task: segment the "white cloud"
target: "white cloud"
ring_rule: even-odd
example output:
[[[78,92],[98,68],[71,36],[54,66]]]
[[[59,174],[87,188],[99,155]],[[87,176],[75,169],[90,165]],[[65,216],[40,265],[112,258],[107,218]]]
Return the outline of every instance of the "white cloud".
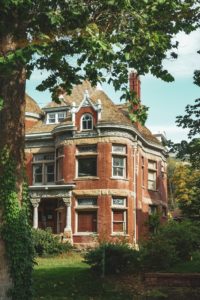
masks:
[[[184,139],[187,140],[188,129],[184,129],[176,126],[175,125],[169,126],[171,125],[164,125],[164,124],[159,126],[149,125],[148,127],[151,131],[153,134],[160,133],[165,133],[163,134],[167,137],[166,138],[171,140],[174,142],[179,142]]]
[[[178,41],[179,45],[177,53],[178,53],[178,58],[175,60],[165,60],[164,62],[164,66],[171,74],[177,78],[182,77],[192,77],[193,75],[194,70],[199,69],[200,69],[200,55],[196,53],[200,48],[200,29],[198,29],[188,35],[182,32],[178,34],[177,35],[177,36],[173,39]]]

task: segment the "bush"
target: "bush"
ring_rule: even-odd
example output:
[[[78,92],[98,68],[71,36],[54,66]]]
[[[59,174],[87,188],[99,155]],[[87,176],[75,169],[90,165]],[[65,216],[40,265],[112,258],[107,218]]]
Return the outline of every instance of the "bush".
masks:
[[[164,240],[164,237],[170,243],[174,246],[177,253],[178,258],[182,261],[191,259],[190,258],[192,253],[193,252],[200,249],[200,228],[199,223],[195,222],[187,221],[183,221],[179,223],[174,221],[171,221],[161,228],[160,234]]]
[[[41,256],[48,256],[60,254],[68,251],[72,248],[71,244],[67,242],[68,243],[62,243],[60,242],[60,238],[58,237],[53,236],[53,235],[50,230],[34,229],[32,229],[33,233],[33,243],[36,254],[36,255]]]
[[[165,270],[173,266],[174,264],[185,261],[190,260],[193,252],[200,249],[200,229],[199,225],[188,221],[184,221],[180,223],[171,221],[166,224],[160,227],[159,232],[153,235],[146,241],[140,246],[140,254],[141,268],[145,270],[156,271]]]
[[[137,250],[130,248],[129,244],[121,243],[111,243],[107,242],[109,243],[104,243],[100,244],[97,248],[89,250],[84,256],[85,262],[89,264],[93,270],[99,273],[103,273],[103,268],[105,274],[111,274],[137,272],[139,265],[139,254]]]
[[[140,253],[141,269],[147,271],[158,271],[165,270],[172,266],[179,261],[178,258],[176,250],[173,244],[169,243],[169,241],[165,239],[161,238],[157,235],[158,236],[153,236],[140,247]]]

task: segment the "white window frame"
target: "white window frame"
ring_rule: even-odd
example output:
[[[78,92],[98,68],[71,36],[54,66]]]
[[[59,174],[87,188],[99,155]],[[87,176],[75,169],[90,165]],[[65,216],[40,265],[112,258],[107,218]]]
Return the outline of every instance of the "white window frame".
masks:
[[[56,112],[48,112],[47,115],[47,124],[57,124],[63,121],[66,117],[66,111],[60,111]],[[55,116],[54,120],[56,121],[52,122],[50,121],[51,117],[50,119],[50,115],[54,115]],[[63,116],[62,120],[60,120],[59,115],[59,114],[63,114]]]
[[[112,147],[112,178],[119,179],[125,179],[127,176],[127,146],[122,144],[113,144]],[[123,161],[123,166],[118,166],[114,165],[114,159],[117,158],[124,160]],[[115,174],[114,170],[115,168],[119,168],[123,170],[122,173],[124,174],[120,175],[115,175],[114,172]]]
[[[111,210],[112,208],[111,221],[111,231],[112,235],[126,235],[127,233],[128,228],[127,227],[127,198],[125,197],[121,197],[113,196],[112,199],[112,203]],[[123,222],[123,232],[117,232],[113,230],[114,226],[114,212],[116,211],[122,211],[123,213],[123,221],[120,221],[118,222],[121,223]],[[119,200],[123,200],[123,204],[115,204],[113,200],[116,200],[114,199]]]
[[[92,114],[88,113],[86,113],[82,115],[81,120],[81,124],[80,128],[81,126],[81,131],[93,130],[93,126],[94,122],[93,123],[93,118]],[[91,128],[86,128],[84,130],[83,126],[84,118],[86,117],[90,117],[91,119],[90,118],[91,122]],[[88,127],[88,125],[86,126]],[[88,121],[87,122],[88,124]]]
[[[157,161],[151,160],[152,159],[148,160],[148,190],[156,191],[157,189]],[[149,178],[150,173],[156,178],[151,179]]]
[[[56,122],[56,113],[50,112],[52,113],[48,113],[47,116],[47,124],[55,124]],[[51,115],[55,117],[54,118],[52,117],[51,116]],[[50,121],[53,120],[55,121]]]
[[[44,185],[53,184],[55,183],[55,154],[51,152],[49,153],[43,153],[34,155],[33,160],[33,166],[32,170],[33,174],[33,185]],[[35,182],[35,169],[37,165],[42,165],[42,182]],[[52,164],[54,168],[54,173],[53,171],[54,179],[54,180],[49,182],[47,180],[48,175],[46,169],[47,171],[47,165],[50,165],[48,164]],[[53,157],[53,159],[48,159],[42,158],[44,155],[52,155]],[[36,159],[37,157],[39,158],[40,155],[42,157],[40,158],[42,159]]]

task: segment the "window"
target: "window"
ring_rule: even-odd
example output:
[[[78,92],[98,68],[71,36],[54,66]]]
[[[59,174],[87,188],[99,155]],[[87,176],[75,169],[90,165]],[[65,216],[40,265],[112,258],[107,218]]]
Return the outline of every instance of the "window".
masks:
[[[144,175],[145,177],[144,163],[144,158],[142,155],[141,160],[141,179],[142,187],[146,186],[145,185],[145,179]]]
[[[33,184],[37,185],[42,184],[47,184],[54,183],[54,153],[49,153],[45,154],[40,154],[34,155],[33,162]]]
[[[78,160],[78,177],[91,176],[97,176],[97,158],[95,157],[79,157]]]
[[[47,116],[47,124],[54,124],[62,122],[66,117],[66,111],[62,111],[60,112],[48,113]]]
[[[77,217],[77,232],[80,233],[96,233],[97,231],[97,206],[96,208],[97,203],[97,199],[95,198],[81,198],[77,199],[77,209],[76,213]]]
[[[149,205],[149,215],[154,215],[158,213],[158,206],[156,205]]]
[[[56,180],[58,181],[63,179],[63,171],[64,155],[64,149],[65,148],[61,147],[57,149],[56,150]]]
[[[77,147],[77,153],[78,151],[77,158],[77,173],[78,177],[84,177],[93,176],[97,176],[97,146],[96,144],[94,145],[82,145]]]
[[[66,117],[66,112],[58,112],[58,122],[60,122],[64,121],[64,120]]]
[[[156,190],[157,186],[157,165],[156,161],[149,160],[148,163],[148,189],[151,190]]]
[[[82,198],[77,200],[77,205],[80,206],[96,206],[97,204],[97,199],[95,198]]]
[[[126,198],[116,197],[115,196],[112,200],[112,233],[117,234],[126,234],[127,232],[127,217]]]
[[[84,130],[89,130],[93,129],[93,118],[91,114],[84,114],[81,119],[81,129]]]
[[[49,113],[48,116],[48,122],[49,124],[53,124],[56,123],[56,114],[54,113]]]
[[[112,158],[112,176],[114,177],[121,178],[125,178],[126,176],[126,146],[122,145],[113,145],[112,148],[113,157]]]

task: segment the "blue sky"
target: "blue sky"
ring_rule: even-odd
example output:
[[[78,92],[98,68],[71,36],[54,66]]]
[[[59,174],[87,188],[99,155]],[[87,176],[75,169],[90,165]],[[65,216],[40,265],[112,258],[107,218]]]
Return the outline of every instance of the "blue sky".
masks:
[[[179,58],[174,61],[168,60],[164,61],[164,65],[171,73],[175,77],[175,81],[171,83],[166,83],[150,75],[142,76],[141,79],[141,99],[144,104],[149,107],[149,116],[146,125],[150,128],[153,133],[160,132],[165,132],[167,138],[177,142],[187,137],[187,131],[177,127],[175,123],[176,116],[183,114],[186,105],[194,103],[195,99],[200,97],[200,88],[193,84],[193,73],[195,69],[200,69],[200,55],[196,53],[200,48],[200,29],[188,35],[181,33],[176,36],[179,42],[179,47],[178,52]],[[42,93],[35,90],[35,88],[41,81],[46,74],[36,70],[32,75],[30,81],[27,81],[27,93],[37,101],[41,107],[51,100],[51,94],[47,91]],[[120,93],[115,93],[113,89],[107,85],[102,87],[114,102],[119,103]]]

